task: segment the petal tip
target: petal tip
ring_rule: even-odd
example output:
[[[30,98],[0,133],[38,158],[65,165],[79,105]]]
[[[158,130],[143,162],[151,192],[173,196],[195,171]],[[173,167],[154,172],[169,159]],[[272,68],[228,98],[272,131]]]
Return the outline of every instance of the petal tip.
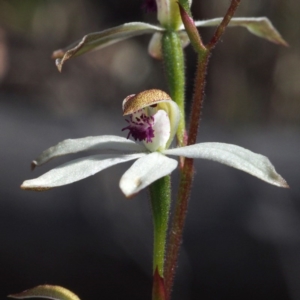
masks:
[[[133,181],[126,178],[121,178],[120,183],[120,187],[123,193],[127,199],[130,199],[137,195],[139,191],[138,188],[142,183],[140,179],[137,179]]]
[[[126,194],[123,192],[125,196],[128,200],[130,200],[135,197],[138,193],[128,193]]]
[[[38,191],[38,192],[43,191],[49,190],[51,189],[50,187],[46,187],[32,186],[26,184],[26,181],[25,181],[21,184],[20,188],[23,190]]]
[[[280,187],[285,188],[290,188],[289,184],[286,182],[286,180],[281,177],[280,177],[279,181],[280,183]]]
[[[273,175],[272,178],[274,180],[273,183],[275,185],[282,188],[290,188],[286,180],[280,175],[275,171],[274,177]]]
[[[31,162],[31,170],[33,171],[37,165],[37,160],[36,162],[35,160]]]

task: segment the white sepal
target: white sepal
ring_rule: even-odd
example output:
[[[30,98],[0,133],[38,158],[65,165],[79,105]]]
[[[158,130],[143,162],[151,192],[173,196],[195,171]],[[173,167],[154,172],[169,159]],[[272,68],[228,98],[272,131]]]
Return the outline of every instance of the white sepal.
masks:
[[[20,188],[27,190],[44,190],[52,188],[69,184],[83,179],[93,175],[107,168],[120,163],[136,159],[147,154],[145,153],[139,153],[137,154],[122,155],[118,154],[110,154],[89,156],[71,161],[57,167],[51,170],[39,177],[34,179],[24,181]]]
[[[243,171],[252,175],[271,184],[282,187],[288,187],[286,182],[277,172],[267,157],[260,155],[238,146],[224,143],[201,143],[193,145],[179,148],[165,150],[163,154],[183,156],[190,158],[201,158],[216,161]]]
[[[65,140],[50,148],[42,152],[42,154],[32,162],[32,166],[39,166],[43,164],[56,157],[74,153],[91,150],[113,150],[118,151],[123,153],[121,154],[127,154],[131,152],[140,152],[144,151],[143,146],[136,143],[123,137],[108,135],[104,136],[92,136],[83,138],[75,139],[69,139]]]

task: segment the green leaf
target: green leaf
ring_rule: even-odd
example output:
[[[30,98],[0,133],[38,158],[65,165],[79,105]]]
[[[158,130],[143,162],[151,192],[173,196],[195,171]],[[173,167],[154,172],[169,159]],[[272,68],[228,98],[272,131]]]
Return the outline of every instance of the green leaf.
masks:
[[[99,32],[91,33],[83,37],[80,41],[76,42],[64,49],[60,49],[53,52],[52,57],[54,59],[56,59],[56,65],[59,71],[61,72],[64,62],[69,59],[83,54],[90,51],[98,50],[123,40],[129,38],[140,35],[150,33],[161,32],[165,30],[163,28],[146,23],[138,22],[131,22],[133,23],[128,23]]]
[[[40,285],[30,289],[26,290],[20,293],[14,294],[9,295],[8,297],[17,299],[34,298],[45,298],[59,300],[80,300],[80,298],[72,292],[65,288],[60,286],[48,285]]]
[[[284,40],[280,34],[276,29],[268,18],[264,17],[252,17],[250,18],[232,18],[228,26],[241,26],[246,28],[253,34],[277,44],[285,46],[288,46],[288,43]],[[196,21],[195,23],[197,27],[216,26],[220,24],[223,18],[216,18],[212,19],[203,21]]]

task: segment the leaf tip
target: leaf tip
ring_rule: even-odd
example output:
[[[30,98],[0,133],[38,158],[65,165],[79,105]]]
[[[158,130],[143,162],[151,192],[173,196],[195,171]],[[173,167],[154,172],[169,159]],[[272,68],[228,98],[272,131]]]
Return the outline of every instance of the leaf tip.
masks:
[[[269,38],[267,38],[269,41],[281,46],[287,47],[291,47],[290,46],[278,32],[277,35],[273,37]]]
[[[290,47],[290,45],[282,38],[280,43],[279,44],[286,47]]]
[[[20,293],[12,294],[7,295],[8,298],[21,299],[26,297],[23,297],[23,293],[24,294],[28,291],[26,290]]]
[[[52,53],[51,58],[54,59],[61,58],[63,57],[65,52],[61,49],[57,50],[56,50]]]
[[[57,58],[55,61],[56,66],[59,72],[61,73],[62,72],[63,60],[64,59]]]
[[[265,39],[269,40],[269,41],[282,46],[289,47],[289,45],[284,39],[279,32],[273,25],[271,21],[266,17],[259,17],[261,18],[256,18],[251,22],[247,22],[242,26],[246,26],[249,31],[254,34]]]

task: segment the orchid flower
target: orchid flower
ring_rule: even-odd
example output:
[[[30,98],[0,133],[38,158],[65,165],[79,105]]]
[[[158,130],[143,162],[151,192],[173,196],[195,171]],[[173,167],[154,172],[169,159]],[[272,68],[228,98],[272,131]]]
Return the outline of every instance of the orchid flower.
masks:
[[[189,42],[188,36],[184,30],[184,27],[181,21],[177,0],[150,0],[146,0],[145,6],[150,7],[150,10],[156,9],[159,25],[154,25],[142,22],[132,22],[128,23],[98,32],[91,33],[86,35],[79,41],[65,48],[54,51],[52,56],[56,61],[57,67],[61,72],[64,62],[73,57],[78,56],[90,51],[100,49],[126,39],[144,34],[153,34],[152,38],[149,44],[148,51],[151,56],[158,59],[162,59],[161,42],[163,33],[169,30],[177,31],[180,37],[183,47],[187,46]],[[254,17],[246,18],[232,18],[228,26],[239,26],[247,28],[251,33],[275,43],[287,46],[285,41],[274,27],[268,18],[264,17],[252,18]],[[221,23],[222,18],[216,18],[211,20],[195,21],[196,27],[217,26]],[[189,0],[190,7],[193,0]]]
[[[176,132],[180,117],[180,113],[176,103],[164,91],[152,89],[125,98],[123,102],[123,112],[125,116],[129,116],[128,126],[122,129],[128,131],[127,138],[111,135],[98,136],[64,140],[55,146],[44,151],[32,164],[33,168],[41,165],[58,156],[90,150],[100,150],[105,152],[73,160],[51,170],[38,178],[24,181],[20,188],[28,190],[44,190],[72,183],[93,175],[111,166],[136,159],[133,165],[122,175],[119,186],[126,197],[131,197],[155,181],[171,173],[178,165],[178,161],[166,156],[181,156],[195,159],[199,158],[213,160],[246,172],[271,184],[283,187],[289,187],[284,179],[278,174],[273,166],[266,157],[235,145],[214,142],[202,143],[176,148],[169,148]],[[130,135],[138,142],[129,140]]]

